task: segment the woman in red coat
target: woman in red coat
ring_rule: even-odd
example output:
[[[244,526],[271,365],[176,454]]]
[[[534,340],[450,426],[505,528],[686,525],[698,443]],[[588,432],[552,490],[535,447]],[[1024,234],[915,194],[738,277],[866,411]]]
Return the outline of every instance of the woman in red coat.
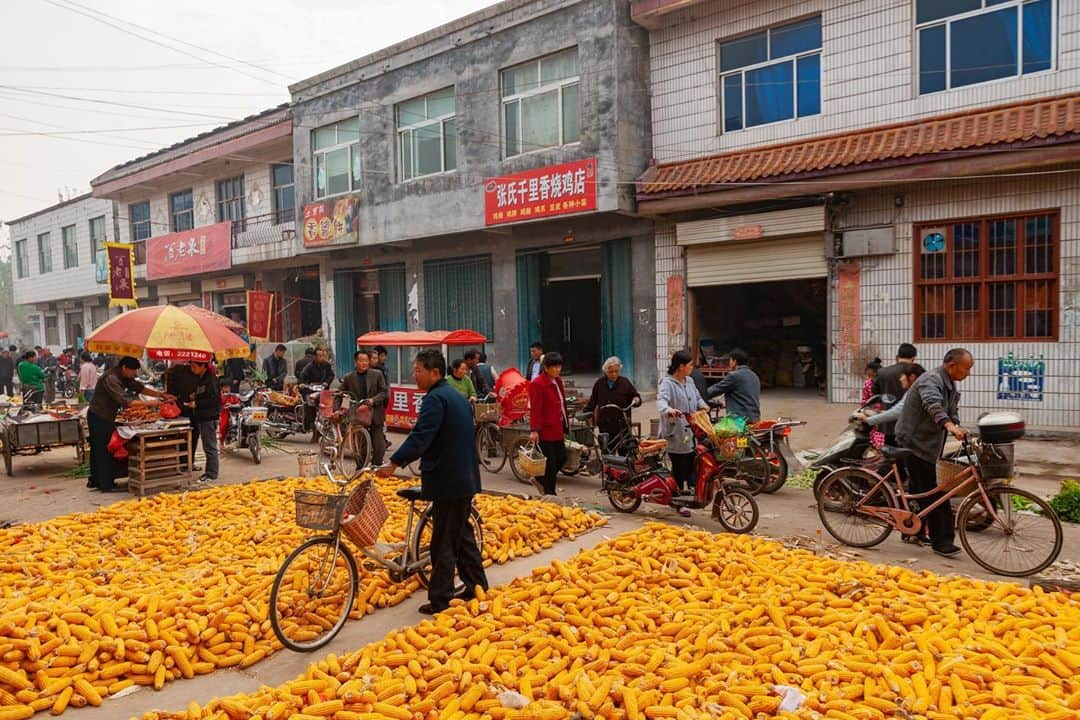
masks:
[[[538,444],[547,461],[545,473],[542,480],[542,494],[547,495],[556,495],[556,477],[566,460],[565,434],[569,426],[564,389],[560,375],[563,363],[561,355],[555,351],[544,355],[542,361],[543,371],[529,383],[530,411],[530,441]]]

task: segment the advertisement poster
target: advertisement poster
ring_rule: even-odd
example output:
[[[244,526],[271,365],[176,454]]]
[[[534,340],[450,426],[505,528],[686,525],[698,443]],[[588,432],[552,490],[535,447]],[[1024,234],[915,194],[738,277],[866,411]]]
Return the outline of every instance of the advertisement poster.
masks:
[[[419,408],[425,393],[416,388],[391,385],[386,417],[387,426],[394,429],[405,430],[411,430],[415,424],[419,413]]]
[[[273,292],[249,290],[246,298],[247,310],[247,324],[248,334],[251,340],[267,341],[270,336],[271,319],[273,303]]]
[[[997,398],[1000,400],[1043,401],[1046,364],[1044,356],[1016,357],[1012,352],[1005,357],[998,358],[998,383]]]
[[[338,244],[358,243],[358,227],[359,223],[357,202],[354,196],[327,201],[311,203],[304,206],[303,217],[303,244],[305,248],[319,247]]]
[[[231,265],[231,249],[232,221],[226,221],[215,224],[147,239],[147,280],[155,280],[196,275],[211,271],[229,269]]]
[[[586,159],[490,179],[485,182],[485,224],[489,226],[595,210],[597,206],[597,158]]]
[[[109,307],[136,307],[137,303],[135,294],[134,265],[134,246],[126,243],[105,243],[105,253],[107,257],[108,269],[108,279],[110,292]]]

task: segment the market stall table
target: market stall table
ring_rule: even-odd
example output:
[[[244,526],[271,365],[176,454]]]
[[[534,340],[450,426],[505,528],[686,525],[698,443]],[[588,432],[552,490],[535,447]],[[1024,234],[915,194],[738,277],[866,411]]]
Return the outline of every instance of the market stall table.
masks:
[[[118,434],[127,441],[128,456],[128,490],[140,497],[144,496],[147,490],[181,488],[189,484],[192,478],[192,427],[185,418],[172,419],[141,425],[120,425],[117,429]]]
[[[77,415],[65,413],[59,414],[46,411],[39,413],[30,413],[6,416],[0,425],[0,439],[6,473],[13,476],[13,456],[18,455],[35,455],[58,447],[71,446],[75,448],[77,464],[82,465],[86,460],[86,436],[82,421]]]

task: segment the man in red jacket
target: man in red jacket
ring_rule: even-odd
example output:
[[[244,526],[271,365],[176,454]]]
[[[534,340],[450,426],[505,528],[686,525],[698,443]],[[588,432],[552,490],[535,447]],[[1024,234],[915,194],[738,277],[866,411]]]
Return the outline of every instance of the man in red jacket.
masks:
[[[551,352],[544,355],[542,361],[543,371],[529,383],[530,408],[530,441],[538,444],[547,461],[541,489],[544,495],[556,495],[556,477],[566,460],[565,434],[569,427],[563,384],[560,376],[563,363],[561,355],[557,352]]]

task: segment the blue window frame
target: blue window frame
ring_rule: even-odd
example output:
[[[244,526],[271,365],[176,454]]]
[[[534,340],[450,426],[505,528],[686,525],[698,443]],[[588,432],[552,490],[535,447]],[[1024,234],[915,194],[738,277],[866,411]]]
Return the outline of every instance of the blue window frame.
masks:
[[[916,31],[918,46],[918,93],[926,94],[1052,69],[1055,40],[1055,0],[916,0]]]
[[[765,124],[819,114],[821,103],[821,16],[816,16],[719,43],[720,90],[722,126],[723,133]]]

